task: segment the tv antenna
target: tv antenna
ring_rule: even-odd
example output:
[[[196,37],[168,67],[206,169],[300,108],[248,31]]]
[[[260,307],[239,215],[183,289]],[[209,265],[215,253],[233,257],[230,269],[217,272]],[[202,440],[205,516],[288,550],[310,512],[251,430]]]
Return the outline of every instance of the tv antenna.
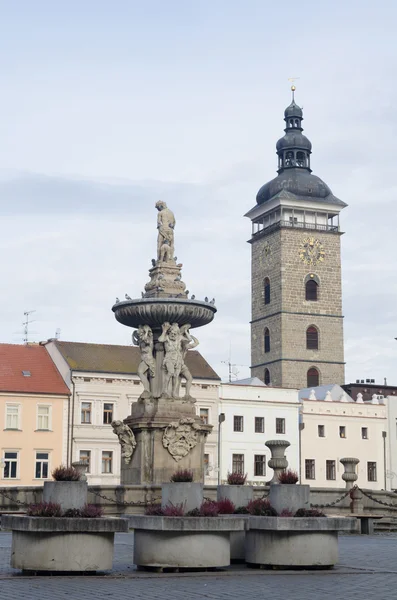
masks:
[[[24,326],[23,335],[24,333],[24,337],[23,341],[25,345],[29,343],[29,325],[35,321],[30,319],[30,315],[35,312],[37,312],[35,310],[31,310],[29,311],[25,311],[24,313],[25,321],[21,324]]]

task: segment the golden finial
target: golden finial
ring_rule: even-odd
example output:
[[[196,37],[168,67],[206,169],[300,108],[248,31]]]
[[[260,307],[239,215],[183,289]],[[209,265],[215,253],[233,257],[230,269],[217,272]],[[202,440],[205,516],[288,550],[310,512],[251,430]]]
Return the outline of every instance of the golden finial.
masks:
[[[288,81],[292,82],[291,88],[292,94],[292,101],[294,101],[294,93],[296,89],[296,87],[294,83],[297,79],[301,79],[298,77],[290,77],[292,78],[288,78]]]

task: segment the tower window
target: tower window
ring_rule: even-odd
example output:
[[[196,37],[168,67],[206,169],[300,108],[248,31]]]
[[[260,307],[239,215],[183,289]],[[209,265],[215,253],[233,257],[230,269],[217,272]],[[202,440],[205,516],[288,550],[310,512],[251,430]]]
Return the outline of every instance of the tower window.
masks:
[[[294,159],[294,155],[293,151],[288,151],[286,154],[286,155],[285,165],[288,167],[294,166],[295,161]]]
[[[268,277],[266,277],[264,281],[264,303],[265,305],[270,304],[270,281]]]
[[[313,388],[319,385],[319,373],[318,371],[314,366],[307,371],[307,387]]]
[[[306,295],[306,300],[309,301],[317,301],[318,299],[318,283],[313,279],[309,279],[306,283],[305,289]]]
[[[305,167],[305,156],[304,152],[300,151],[298,152],[297,153],[297,158],[296,165],[299,167]]]
[[[316,327],[315,326],[311,326],[307,328],[306,335],[306,345],[307,349],[314,350],[318,350],[318,331]]]
[[[271,352],[270,351],[270,333],[268,328],[265,328],[264,333],[264,349],[265,353]]]
[[[270,383],[270,373],[269,369],[265,368],[264,375],[264,383],[267,385],[271,384]]]

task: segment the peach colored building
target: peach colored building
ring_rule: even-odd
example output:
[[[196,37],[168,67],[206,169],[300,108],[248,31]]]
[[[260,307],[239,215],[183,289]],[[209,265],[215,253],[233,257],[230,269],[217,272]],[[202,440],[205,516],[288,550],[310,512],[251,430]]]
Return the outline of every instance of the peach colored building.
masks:
[[[22,345],[0,344],[0,486],[42,485],[44,480],[51,477],[51,472],[55,466],[66,462],[67,454],[67,429],[70,392],[49,355],[43,347],[38,345]]]

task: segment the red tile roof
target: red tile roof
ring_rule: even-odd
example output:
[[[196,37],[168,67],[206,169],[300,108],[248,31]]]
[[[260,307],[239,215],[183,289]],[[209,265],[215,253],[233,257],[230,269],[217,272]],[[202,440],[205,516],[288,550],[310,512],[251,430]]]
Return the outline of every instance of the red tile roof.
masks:
[[[17,392],[24,393],[69,395],[70,392],[49,355],[44,347],[37,345],[24,345],[0,344],[0,392]]]

